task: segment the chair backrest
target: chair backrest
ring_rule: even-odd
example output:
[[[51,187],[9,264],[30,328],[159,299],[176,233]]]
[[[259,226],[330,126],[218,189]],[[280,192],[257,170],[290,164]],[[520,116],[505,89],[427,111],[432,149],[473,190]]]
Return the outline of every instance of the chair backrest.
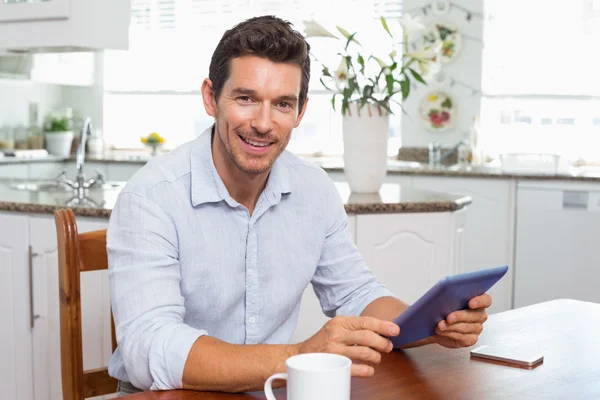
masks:
[[[81,317],[81,301],[80,272],[108,269],[108,264],[106,246],[106,230],[96,231],[78,234],[75,216],[71,209],[61,209],[54,212],[57,233],[59,268],[60,326],[62,388],[64,400],[80,400],[90,397],[115,393],[117,388],[117,381],[108,375],[107,368],[84,371],[83,366],[83,347]],[[116,348],[115,329],[111,313],[111,325],[112,343],[113,353]]]

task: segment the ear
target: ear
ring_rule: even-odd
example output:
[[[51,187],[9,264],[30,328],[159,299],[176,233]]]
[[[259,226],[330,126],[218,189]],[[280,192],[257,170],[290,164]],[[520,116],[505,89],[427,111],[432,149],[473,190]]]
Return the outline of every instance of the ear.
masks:
[[[299,114],[295,123],[294,128],[297,128],[302,120],[304,115],[307,108],[307,105],[309,101],[309,99],[310,98],[306,97],[302,109]]]
[[[216,118],[217,112],[217,102],[214,93],[212,89],[212,81],[206,77],[202,84],[201,91],[203,99],[203,103],[205,108],[206,113],[211,117]]]

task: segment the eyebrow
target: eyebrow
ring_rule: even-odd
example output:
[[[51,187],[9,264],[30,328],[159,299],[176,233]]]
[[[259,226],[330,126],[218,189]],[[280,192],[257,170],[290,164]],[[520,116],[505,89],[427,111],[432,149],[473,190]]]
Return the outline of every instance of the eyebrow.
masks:
[[[258,94],[255,90],[242,87],[237,87],[232,90],[232,95],[236,96],[237,95],[244,95],[255,96]],[[276,100],[279,101],[284,101],[297,102],[299,97],[294,94],[286,94],[288,95],[283,95],[278,97]]]

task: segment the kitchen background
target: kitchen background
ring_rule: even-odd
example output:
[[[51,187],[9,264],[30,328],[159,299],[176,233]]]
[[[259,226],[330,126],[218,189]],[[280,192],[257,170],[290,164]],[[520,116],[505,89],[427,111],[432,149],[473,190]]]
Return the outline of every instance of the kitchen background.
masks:
[[[312,17],[323,23],[328,15],[337,15],[331,26],[338,24],[365,36],[369,34],[367,22],[383,15],[392,20],[401,17],[403,10],[425,22],[442,21],[459,33],[454,57],[428,86],[415,87],[403,106],[407,114],[399,113],[391,122],[388,155],[395,156],[399,148],[426,147],[432,140],[450,148],[469,134],[474,125],[479,128],[481,147],[492,157],[508,152],[560,153],[573,161],[580,159],[595,160],[600,139],[599,80],[595,78],[600,63],[592,50],[600,34],[600,7],[595,1],[487,0],[458,0],[450,2],[449,13],[438,17],[427,0],[386,1],[366,0],[321,2],[228,0],[216,1],[182,0],[133,0],[132,5],[129,51],[110,50],[94,53],[7,55],[0,58],[0,132],[4,135],[21,136],[22,127],[29,127],[29,103],[36,103],[39,107],[37,122],[39,128],[48,112],[63,107],[72,107],[76,115],[91,117],[107,148],[144,148],[139,138],[155,131],[165,137],[167,149],[194,138],[212,122],[204,113],[199,90],[202,80],[207,74],[210,55],[223,31],[237,21],[253,15],[272,13],[287,18],[301,31],[304,21]],[[341,115],[330,108],[329,95],[320,84],[317,62],[314,69],[310,95],[311,103],[304,123],[295,131],[289,149],[300,154],[342,154]],[[419,108],[424,98],[438,90],[452,98],[457,120],[443,133],[429,131],[419,116]],[[318,38],[313,38],[313,46],[323,47]]]
[[[600,302],[600,257],[595,240],[600,234],[600,60],[595,53],[600,37],[600,0],[169,0],[0,0],[0,322],[0,393],[10,400],[61,400],[61,387],[57,241],[53,210],[68,206],[76,211],[79,233],[106,228],[112,207],[125,182],[153,156],[141,139],[155,132],[164,139],[159,154],[194,138],[213,122],[203,111],[199,90],[214,49],[224,30],[253,15],[274,14],[290,20],[301,32],[305,21],[313,18],[335,33],[337,24],[358,35],[365,48],[378,50],[379,42],[369,35],[378,27],[381,14],[393,24],[407,13],[431,27],[436,23],[452,34],[441,71],[427,86],[416,84],[400,110],[390,120],[387,173],[380,193],[363,196],[349,192],[342,156],[342,114],[331,109],[330,94],[319,84],[320,68],[314,63],[308,112],[299,128],[295,130],[288,149],[321,165],[333,180],[345,204],[350,236],[380,280],[406,301],[412,302],[439,279],[451,274],[508,264],[508,275],[492,288],[492,313],[559,298]],[[85,368],[105,367],[111,355],[109,287],[106,270],[82,275],[82,318]],[[18,152],[15,148],[44,148],[57,133],[44,134],[46,117],[55,111],[73,116],[75,138],[66,156],[49,156],[39,151]],[[325,320],[310,286],[304,293],[295,340],[313,333]],[[72,190],[78,173],[74,153],[85,117],[93,123],[82,182],[97,182],[88,190]],[[443,155],[467,138],[467,151],[453,153],[440,164],[430,162],[429,146],[435,141],[444,147]],[[315,37],[309,39],[315,52],[336,56],[335,41]],[[429,118],[426,105],[446,101],[448,116]]]

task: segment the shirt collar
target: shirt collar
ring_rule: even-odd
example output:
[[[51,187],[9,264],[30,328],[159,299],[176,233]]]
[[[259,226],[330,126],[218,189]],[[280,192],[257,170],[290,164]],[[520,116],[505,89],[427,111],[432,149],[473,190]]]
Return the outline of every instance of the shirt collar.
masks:
[[[212,135],[213,125],[207,129],[196,139],[196,143],[191,152],[191,195],[192,205],[195,206],[205,203],[219,202],[223,200],[227,202],[230,206],[235,207],[239,205],[229,194],[223,182],[216,169],[212,156]],[[291,193],[291,188],[289,172],[285,160],[285,152],[276,159],[270,172],[264,192],[270,195],[275,199],[279,200],[281,195]]]

